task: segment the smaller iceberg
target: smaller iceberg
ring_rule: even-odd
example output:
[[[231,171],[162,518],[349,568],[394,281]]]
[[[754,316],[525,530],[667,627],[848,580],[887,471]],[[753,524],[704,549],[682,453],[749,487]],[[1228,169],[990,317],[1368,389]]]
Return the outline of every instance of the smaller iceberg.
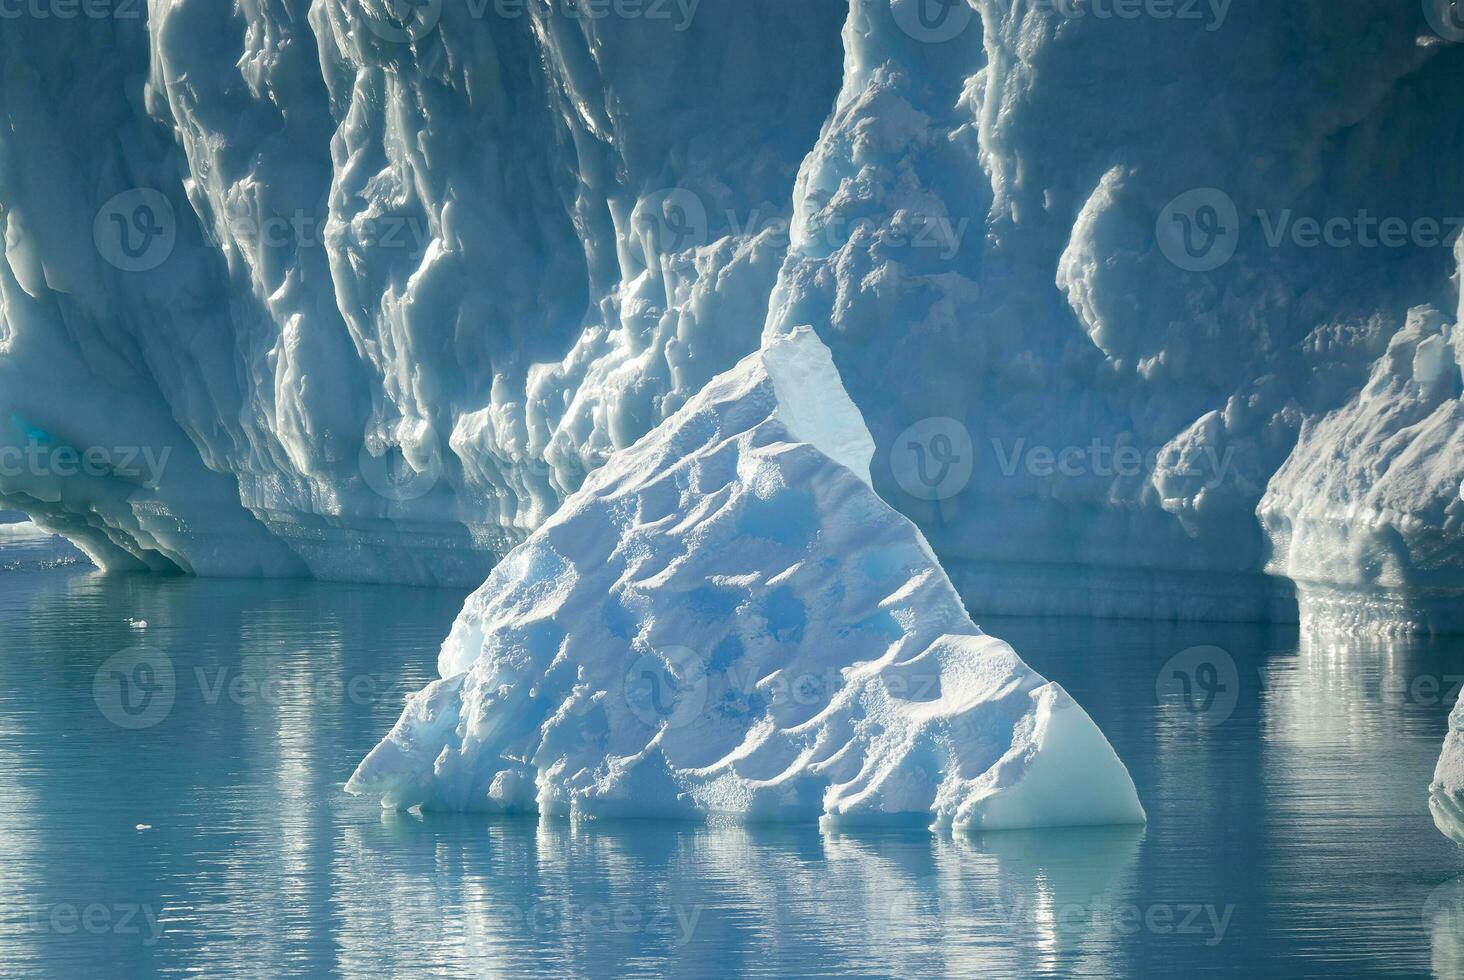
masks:
[[[1031,671],[1008,645],[976,628],[920,531],[873,492],[868,472],[874,444],[825,347],[811,329],[800,327],[714,380],[675,415],[591,476],[554,516],[504,559],[464,607],[439,657],[441,679],[412,697],[392,732],[362,762],[346,787],[350,793],[377,795],[388,808],[542,814],[578,819],[651,817],[822,822],[838,826],[919,822],[940,829],[975,830],[1141,823],[1146,819],[1129,773],[1091,718],[1062,688]]]
[[[1464,845],[1464,698],[1459,698],[1449,716],[1449,728],[1430,788],[1430,809],[1436,826],[1441,833],[1460,845]]]

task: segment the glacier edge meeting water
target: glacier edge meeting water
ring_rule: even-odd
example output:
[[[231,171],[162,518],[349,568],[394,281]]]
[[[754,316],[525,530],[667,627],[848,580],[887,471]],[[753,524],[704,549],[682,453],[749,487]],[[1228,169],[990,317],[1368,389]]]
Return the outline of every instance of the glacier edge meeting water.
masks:
[[[570,17],[560,7],[442,4],[406,31],[377,0],[281,5],[179,0],[130,19],[11,19],[4,34],[6,151],[0,158],[0,505],[25,511],[109,568],[475,586],[593,473],[770,337],[812,323],[824,339],[875,440],[874,487],[923,531],[973,611],[1308,622],[1389,632],[1458,629],[1464,574],[1457,229],[1464,189],[1435,168],[1464,138],[1449,107],[1464,61],[1445,25],[1448,2],[1231,4],[1211,20],[1080,17],[1028,0],[951,5],[935,34],[914,0],[702,3],[673,17]]]

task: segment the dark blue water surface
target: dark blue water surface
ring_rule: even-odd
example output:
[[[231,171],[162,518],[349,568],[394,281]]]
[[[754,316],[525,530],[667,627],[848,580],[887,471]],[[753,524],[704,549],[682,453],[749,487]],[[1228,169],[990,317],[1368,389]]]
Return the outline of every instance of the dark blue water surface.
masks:
[[[1457,901],[1464,857],[1432,827],[1425,795],[1464,663],[1458,642],[1303,640],[1290,629],[1073,620],[993,620],[983,624],[1082,701],[1130,767],[1151,820],[1145,829],[996,834],[952,840],[922,833],[823,834],[816,828],[712,828],[648,822],[574,827],[562,823],[389,813],[340,791],[356,762],[396,720],[405,694],[433,678],[436,651],[464,597],[459,593],[314,584],[100,577],[76,567],[0,574],[0,976],[76,977],[213,976],[793,975],[1130,976],[1457,974],[1464,957]],[[123,706],[118,676],[140,685]]]

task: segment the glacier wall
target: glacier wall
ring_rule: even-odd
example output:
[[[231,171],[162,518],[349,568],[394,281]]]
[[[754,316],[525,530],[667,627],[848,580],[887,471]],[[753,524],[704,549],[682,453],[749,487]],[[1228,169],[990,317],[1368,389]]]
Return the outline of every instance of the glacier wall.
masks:
[[[969,604],[979,611],[1257,618],[1294,616],[1293,583],[1314,620],[1397,628],[1464,628],[1464,514],[1457,230],[1464,211],[1463,118],[1450,107],[1464,72],[1464,33],[1449,2],[994,0],[647,0],[643,3],[492,0],[100,0],[75,17],[42,0],[3,17],[0,147],[0,502],[73,539],[104,567],[475,585],[616,450],[629,446],[762,342],[814,324],[876,438],[875,489],[921,527]]]

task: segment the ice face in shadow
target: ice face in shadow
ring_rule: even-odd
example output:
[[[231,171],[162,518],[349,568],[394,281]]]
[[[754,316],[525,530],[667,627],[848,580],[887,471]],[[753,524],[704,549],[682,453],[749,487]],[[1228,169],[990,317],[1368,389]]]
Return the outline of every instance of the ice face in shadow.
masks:
[[[439,657],[441,679],[412,698],[392,733],[362,762],[346,789],[379,796],[387,807],[522,812],[575,817],[719,817],[848,825],[922,822],[960,830],[1140,823],[1145,817],[1129,774],[1090,717],[1058,686],[1033,673],[1007,644],[977,629],[919,529],[877,497],[868,478],[873,442],[820,340],[806,327],[782,337],[715,380],[684,408],[590,477],[564,507],[504,560],[467,603]]]

